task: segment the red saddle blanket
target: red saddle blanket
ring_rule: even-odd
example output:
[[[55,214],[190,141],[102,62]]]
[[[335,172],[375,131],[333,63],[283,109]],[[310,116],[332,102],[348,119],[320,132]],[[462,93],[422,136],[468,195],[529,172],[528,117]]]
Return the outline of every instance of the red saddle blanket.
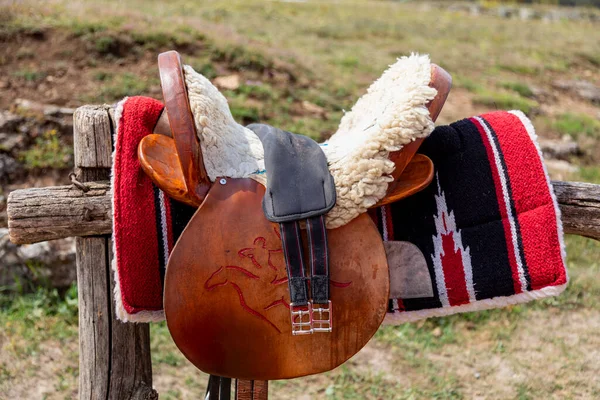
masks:
[[[531,123],[520,111],[490,113],[438,127],[424,143],[419,151],[431,157],[435,165],[434,181],[421,193],[371,212],[389,249],[395,242],[410,243],[424,268],[418,276],[429,290],[412,293],[393,287],[397,279],[391,277],[391,296],[386,323],[400,323],[436,316],[501,307],[559,294],[566,286],[565,252],[559,211]],[[142,171],[137,158],[137,146],[142,137],[151,133],[164,106],[158,101],[143,97],[131,97],[118,104],[113,173],[113,230],[116,310],[122,321],[145,322],[163,320],[162,287],[169,253],[195,210],[168,198]],[[394,257],[389,257],[391,271],[402,271],[405,265],[393,265]]]

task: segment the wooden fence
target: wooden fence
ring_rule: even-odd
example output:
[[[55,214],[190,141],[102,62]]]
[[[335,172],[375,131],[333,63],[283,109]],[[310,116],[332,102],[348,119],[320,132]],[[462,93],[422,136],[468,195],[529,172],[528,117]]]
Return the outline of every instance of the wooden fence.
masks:
[[[152,387],[152,373],[149,328],[148,324],[124,324],[116,319],[113,297],[114,282],[111,264],[112,256],[112,214],[110,184],[112,138],[114,126],[113,109],[108,106],[83,106],[76,110],[74,117],[74,146],[76,181],[74,185],[16,190],[9,195],[7,208],[10,237],[14,243],[22,244],[76,236],[77,277],[79,290],[79,398],[87,400],[128,399],[137,400],[158,398],[158,394]],[[600,185],[572,182],[553,182],[561,211],[565,233],[581,235],[600,240]]]

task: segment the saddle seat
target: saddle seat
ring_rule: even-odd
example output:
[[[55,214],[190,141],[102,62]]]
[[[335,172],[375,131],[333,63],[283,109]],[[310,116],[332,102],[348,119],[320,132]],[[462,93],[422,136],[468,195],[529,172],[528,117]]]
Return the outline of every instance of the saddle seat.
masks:
[[[385,72],[343,117],[337,132],[327,141],[321,144],[336,190],[336,205],[326,214],[326,226],[330,229],[343,225],[383,200],[418,148],[418,142],[433,130],[433,119],[438,115],[427,108],[434,100],[442,82],[442,94],[449,84],[449,77],[442,69],[430,63],[428,56],[411,55],[400,59]],[[205,77],[197,73],[190,66],[183,66],[183,76],[189,97],[189,104],[199,141],[208,179],[213,183],[217,177],[250,178],[265,186],[270,172],[265,168],[264,149],[260,140],[252,130],[238,124],[234,121],[225,98]],[[200,205],[204,196],[195,196],[192,189],[173,184],[186,168],[179,167],[176,159],[151,148],[156,145],[164,146],[169,139],[148,136],[140,144],[140,158],[142,165],[151,177],[157,180],[169,171],[167,186],[174,187],[167,193],[194,206]],[[419,177],[413,176],[415,186],[426,186],[430,180],[417,182]],[[404,159],[394,159],[399,153],[408,153]],[[424,169],[423,177],[431,176],[431,169]],[[441,102],[445,100],[446,90]]]

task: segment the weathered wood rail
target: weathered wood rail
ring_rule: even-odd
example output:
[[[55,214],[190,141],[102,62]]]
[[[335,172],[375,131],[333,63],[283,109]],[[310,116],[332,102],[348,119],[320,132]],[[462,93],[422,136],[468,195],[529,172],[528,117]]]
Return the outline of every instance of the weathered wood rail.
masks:
[[[79,290],[80,358],[79,397],[86,400],[129,399],[133,400],[158,399],[158,394],[152,387],[149,324],[124,324],[116,319],[113,299],[112,242],[110,236],[112,232],[112,210],[109,180],[110,175],[113,131],[112,108],[108,106],[83,106],[74,113],[74,132],[75,164],[77,179],[82,185],[35,188],[14,191],[9,195],[7,208],[10,238],[14,243],[23,244],[76,236],[77,271]],[[600,185],[575,182],[553,182],[560,208],[565,232],[584,236],[600,240]]]
[[[78,236],[109,235],[112,230],[112,214],[110,185],[108,181],[86,183],[88,191],[84,192],[73,185],[42,188],[33,188],[14,191],[9,197],[8,214],[11,240],[17,244],[30,243],[67,237]],[[568,182],[554,181],[553,185],[561,211],[565,233],[581,235],[600,240],[600,185],[578,182]]]

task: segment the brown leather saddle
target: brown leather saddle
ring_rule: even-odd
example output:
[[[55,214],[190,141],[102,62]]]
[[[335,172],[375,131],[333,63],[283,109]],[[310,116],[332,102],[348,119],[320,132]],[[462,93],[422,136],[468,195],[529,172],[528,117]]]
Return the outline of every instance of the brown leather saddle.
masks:
[[[341,364],[361,349],[378,329],[385,315],[390,290],[386,256],[380,235],[369,216],[365,213],[340,228],[326,230],[324,216],[335,203],[335,188],[327,170],[327,164],[317,144],[302,137],[267,126],[251,127],[263,142],[269,179],[266,188],[252,179],[221,177],[212,182],[208,179],[188,100],[180,57],[175,51],[159,55],[159,67],[167,113],[157,125],[163,132],[143,138],[138,153],[142,167],[155,183],[171,197],[199,208],[175,245],[169,261],[165,280],[164,305],[168,326],[175,342],[186,357],[201,370],[210,374],[209,398],[229,398],[231,378],[237,378],[237,397],[266,398],[266,380],[291,378],[328,371]],[[377,206],[397,201],[426,187],[433,177],[433,165],[427,157],[416,154],[420,140],[389,156],[397,164],[387,196]],[[443,69],[433,65],[431,83],[439,92],[428,107],[432,118],[437,118],[449,91],[451,79]],[[164,118],[168,118],[170,129],[166,128]]]

